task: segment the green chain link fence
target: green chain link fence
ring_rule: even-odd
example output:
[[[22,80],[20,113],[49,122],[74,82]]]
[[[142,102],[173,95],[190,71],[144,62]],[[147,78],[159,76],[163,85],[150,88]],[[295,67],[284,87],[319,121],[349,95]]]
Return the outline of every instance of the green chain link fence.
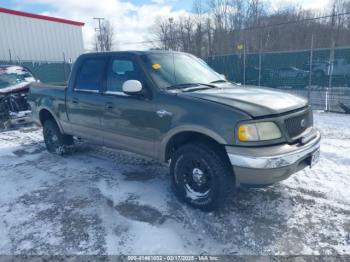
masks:
[[[25,67],[29,69],[33,73],[34,77],[42,82],[46,83],[51,82],[63,82],[67,81],[72,67],[72,64],[61,62],[37,62],[23,61],[19,62],[9,61],[0,61],[0,65],[20,65]]]
[[[218,72],[225,75],[229,80],[249,85],[265,86],[282,89],[286,92],[295,93],[309,98],[310,102],[314,109],[318,109],[337,112],[348,112],[350,109],[350,48],[336,48],[334,49],[318,49],[312,51],[312,56],[310,50],[291,52],[278,52],[246,54],[241,53],[219,56],[214,56],[206,58],[207,63]]]

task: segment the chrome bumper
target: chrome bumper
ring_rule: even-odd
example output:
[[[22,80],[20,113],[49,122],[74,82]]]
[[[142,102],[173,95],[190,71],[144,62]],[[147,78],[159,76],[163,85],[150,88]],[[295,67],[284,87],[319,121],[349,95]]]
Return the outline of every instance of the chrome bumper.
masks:
[[[226,148],[227,153],[232,166],[238,167],[260,169],[273,169],[280,168],[292,165],[303,159],[304,159],[310,156],[320,148],[320,142],[321,136],[319,131],[315,130],[315,137],[303,145],[289,145],[287,144],[267,147],[253,148],[232,147],[228,146]]]

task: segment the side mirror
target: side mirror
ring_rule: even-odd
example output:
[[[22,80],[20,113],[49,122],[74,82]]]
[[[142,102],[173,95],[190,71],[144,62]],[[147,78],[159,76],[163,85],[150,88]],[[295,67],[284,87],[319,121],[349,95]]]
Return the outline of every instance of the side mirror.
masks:
[[[125,94],[131,95],[140,94],[142,90],[142,85],[140,81],[136,80],[128,80],[123,83],[122,89]]]

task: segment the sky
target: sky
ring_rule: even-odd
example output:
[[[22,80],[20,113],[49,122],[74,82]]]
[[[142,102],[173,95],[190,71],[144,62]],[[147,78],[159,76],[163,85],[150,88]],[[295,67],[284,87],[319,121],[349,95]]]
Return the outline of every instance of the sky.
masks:
[[[150,29],[157,19],[161,17],[166,19],[170,17],[176,19],[181,16],[190,14],[193,7],[192,0],[95,0],[91,1],[87,0],[0,0],[0,7],[53,16],[84,22],[83,33],[85,49],[91,51],[93,44],[93,37],[95,33],[94,28],[98,25],[94,17],[103,17],[111,21],[114,28],[116,41],[114,49],[127,50],[146,49],[150,47],[149,44],[139,43],[143,41],[153,39]],[[270,0],[272,9],[284,8],[291,4],[295,4],[305,9],[324,10],[328,5],[328,0]]]

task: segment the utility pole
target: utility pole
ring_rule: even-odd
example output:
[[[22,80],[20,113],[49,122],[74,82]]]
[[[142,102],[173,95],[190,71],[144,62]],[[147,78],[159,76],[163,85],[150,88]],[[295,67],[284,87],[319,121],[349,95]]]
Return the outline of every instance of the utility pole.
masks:
[[[98,25],[97,29],[95,26],[95,31],[99,31],[98,40],[100,47],[100,51],[104,51],[102,39],[101,25],[101,21],[105,19],[101,17],[94,17],[93,19],[98,21]]]

